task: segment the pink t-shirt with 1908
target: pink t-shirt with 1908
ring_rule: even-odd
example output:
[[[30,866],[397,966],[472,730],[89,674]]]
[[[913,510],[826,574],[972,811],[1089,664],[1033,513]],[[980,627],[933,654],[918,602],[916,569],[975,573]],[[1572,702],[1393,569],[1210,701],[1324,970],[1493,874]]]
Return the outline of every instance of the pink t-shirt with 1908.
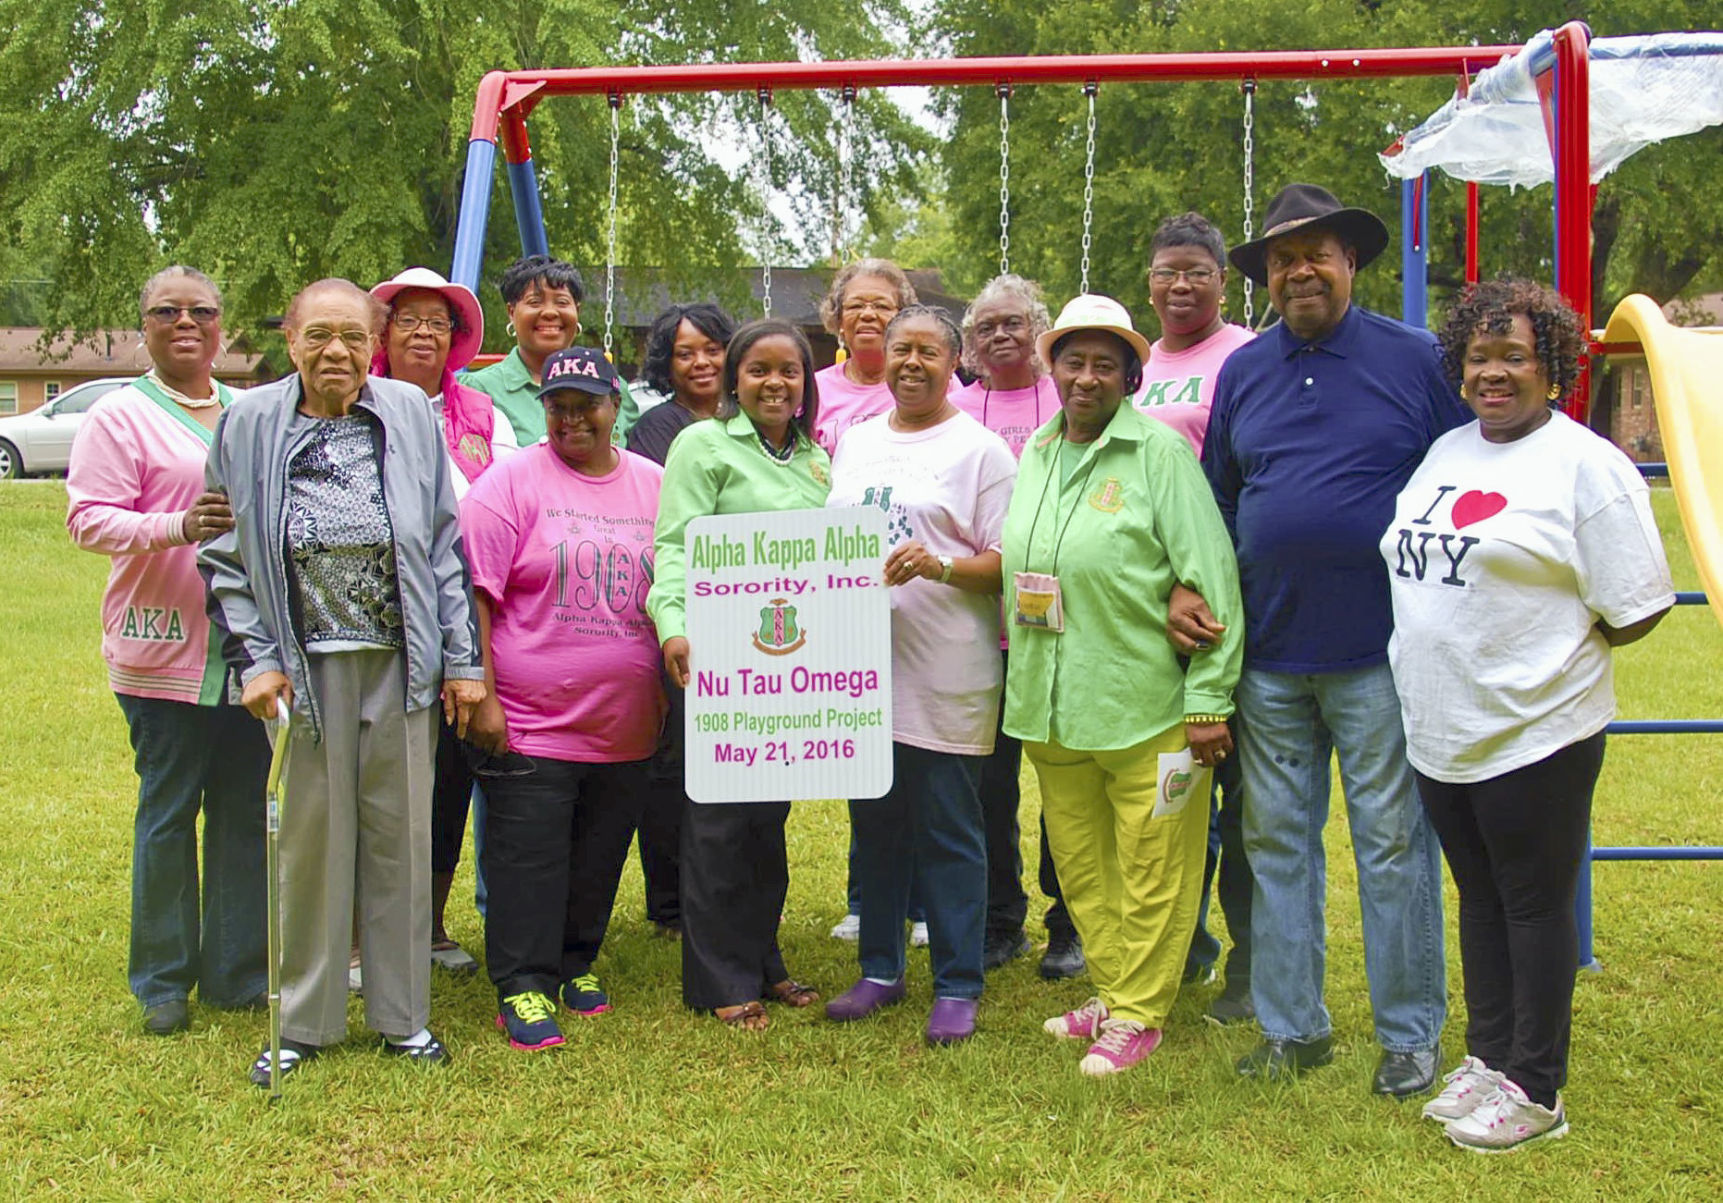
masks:
[[[462,533],[475,588],[493,603],[490,646],[498,695],[507,723],[511,750],[532,756],[579,762],[625,762],[649,758],[656,745],[663,714],[657,633],[643,606],[652,578],[652,547],[663,469],[649,460],[618,448],[619,465],[604,477],[587,477],[571,469],[543,442],[497,462],[473,486],[461,504]]]

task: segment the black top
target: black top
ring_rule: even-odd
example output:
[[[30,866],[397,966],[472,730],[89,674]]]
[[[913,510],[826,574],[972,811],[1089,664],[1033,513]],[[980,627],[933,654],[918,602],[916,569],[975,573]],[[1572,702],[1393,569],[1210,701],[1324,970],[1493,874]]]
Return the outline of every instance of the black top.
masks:
[[[680,431],[698,420],[694,414],[673,400],[666,400],[650,409],[637,420],[626,435],[626,449],[646,457],[661,465],[665,463],[672,442]]]

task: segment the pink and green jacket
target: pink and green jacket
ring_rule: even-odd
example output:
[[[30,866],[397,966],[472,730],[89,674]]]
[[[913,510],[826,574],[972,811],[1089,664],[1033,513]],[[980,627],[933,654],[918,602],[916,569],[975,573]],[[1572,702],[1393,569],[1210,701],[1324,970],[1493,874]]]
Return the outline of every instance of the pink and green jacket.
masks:
[[[80,548],[110,555],[112,564],[102,604],[103,653],[115,693],[205,705],[222,704],[225,669],[218,642],[210,642],[204,584],[196,565],[196,548],[184,540],[181,516],[204,490],[204,468],[212,436],[145,377],[102,398],[83,419],[74,441],[67,478],[69,534]],[[233,397],[217,383],[217,392],[224,409]]]

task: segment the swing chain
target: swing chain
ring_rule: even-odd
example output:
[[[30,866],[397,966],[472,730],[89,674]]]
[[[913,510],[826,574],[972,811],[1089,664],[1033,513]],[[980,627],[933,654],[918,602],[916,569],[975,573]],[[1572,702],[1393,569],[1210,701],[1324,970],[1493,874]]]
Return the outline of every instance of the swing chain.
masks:
[[[760,109],[761,135],[764,171],[761,198],[763,217],[763,230],[761,250],[762,272],[762,317],[770,319],[772,311],[772,280],[773,222],[770,204],[772,185],[772,142],[769,117],[772,96],[770,88],[762,85],[757,92]]]
[[[999,222],[1000,274],[1006,274],[1010,271],[1009,254],[1010,245],[1009,230],[1010,219],[1009,156],[1009,101],[1012,89],[1010,83],[999,83],[996,90],[1000,101],[1000,205]]]
[[[611,92],[608,97],[610,106],[610,133],[608,199],[608,223],[604,322],[602,335],[603,349],[607,361],[612,359],[615,304],[615,286],[618,228],[619,130],[619,115],[622,99],[619,93]]]
[[[857,92],[853,85],[845,85],[842,91],[844,110],[842,125],[840,167],[834,253],[840,264],[848,261],[852,250],[852,227],[850,207],[853,203],[854,110]]]
[[[1083,88],[1088,102],[1081,249],[1080,282],[1079,292],[1086,295],[1089,291],[1089,275],[1092,234],[1093,204],[1096,142],[1095,144],[1096,118],[1095,100],[1098,89],[1097,81],[1087,81]]]
[[[1253,78],[1246,78],[1242,84],[1244,99],[1243,130],[1243,242],[1251,242],[1254,237],[1253,198],[1254,182],[1254,97],[1257,85]],[[1254,317],[1253,282],[1247,275],[1243,282],[1243,298],[1245,327],[1254,330]]]

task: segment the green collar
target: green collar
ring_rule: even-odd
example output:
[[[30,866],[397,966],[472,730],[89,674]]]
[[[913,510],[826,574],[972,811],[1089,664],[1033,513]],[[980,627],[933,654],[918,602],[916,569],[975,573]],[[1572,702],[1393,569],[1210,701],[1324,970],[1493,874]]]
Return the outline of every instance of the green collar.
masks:
[[[187,430],[191,432],[206,446],[213,445],[213,432],[190,417],[181,405],[175,402],[153,381],[146,375],[133,382],[135,387]],[[220,407],[224,410],[232,404],[233,395],[220,381],[212,380],[212,385]]]

